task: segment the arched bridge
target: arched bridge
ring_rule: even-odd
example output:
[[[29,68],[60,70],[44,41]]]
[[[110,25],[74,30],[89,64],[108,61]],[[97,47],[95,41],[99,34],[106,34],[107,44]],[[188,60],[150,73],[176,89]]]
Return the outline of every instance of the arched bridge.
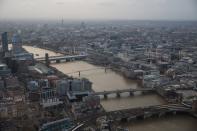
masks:
[[[126,93],[127,92],[131,94],[129,95],[133,95],[134,92],[138,92],[138,91],[143,93],[148,92],[153,92],[156,90],[152,88],[143,88],[139,89],[141,88],[135,89],[130,88],[130,89],[115,90],[109,91],[95,92],[91,93],[91,95],[103,95],[105,99],[106,97],[107,99],[108,95],[112,94],[116,94],[118,98],[119,96],[120,98],[120,94],[122,93]]]

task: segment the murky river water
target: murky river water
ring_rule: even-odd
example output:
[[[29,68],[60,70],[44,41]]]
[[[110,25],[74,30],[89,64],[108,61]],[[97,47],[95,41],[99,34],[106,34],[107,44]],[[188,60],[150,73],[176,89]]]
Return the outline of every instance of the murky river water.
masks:
[[[121,89],[136,88],[140,88],[140,85],[135,81],[128,79],[117,73],[111,70],[107,70],[106,73],[104,69],[98,69],[99,67],[88,63],[83,61],[76,61],[74,62],[62,63],[56,64],[52,64],[52,66],[56,68],[62,72],[66,74],[72,75],[74,77],[79,77],[79,73],[72,73],[82,70],[89,70],[89,71],[85,71],[80,73],[80,78],[84,77],[89,79],[93,84],[93,89],[96,91],[104,91]],[[174,116],[176,117],[163,118],[163,119],[143,121],[143,122],[133,124],[131,123],[125,126],[135,131],[190,131],[195,131],[195,129],[197,129],[196,123],[197,125],[197,120],[188,116]],[[165,101],[159,96],[155,94],[144,95],[138,94],[137,93],[133,96],[128,96],[130,95],[126,93],[121,95],[121,98],[116,98],[115,95],[111,95],[107,100],[103,99],[102,99],[101,103],[105,110],[109,111],[130,108],[138,107],[143,106],[149,106],[154,105],[165,104]],[[60,55],[51,51],[41,49],[33,47],[25,46],[24,47],[25,49],[30,52],[36,54],[40,54],[34,57],[44,57],[45,53],[47,53],[51,56]],[[94,70],[90,70],[88,69],[96,69]]]
[[[196,131],[197,127],[197,119],[194,118],[187,115],[177,115],[175,116],[167,116],[160,118],[149,119],[142,121],[129,123],[122,126],[124,127],[126,127],[130,130],[128,131]]]
[[[93,84],[93,89],[96,91],[105,91],[121,89],[136,88],[140,88],[140,87],[137,82],[126,78],[119,74],[111,70],[107,70],[106,73],[104,69],[99,69],[100,67],[93,65],[83,61],[76,61],[74,62],[73,62],[53,64],[51,65],[64,73],[70,75],[74,77],[79,77],[79,73],[76,71],[82,70],[81,74],[80,72],[80,78],[84,77],[89,79]],[[129,94],[125,93],[124,95],[123,93],[121,98],[116,98],[116,96],[114,95],[110,95],[108,100],[102,99],[101,103],[106,110],[108,111],[122,109],[134,107],[145,106],[156,105],[163,104],[165,103],[162,98],[155,94],[147,95],[140,95],[139,93],[134,96],[130,97]],[[30,52],[37,54],[39,54],[39,56],[34,55],[36,56],[34,57],[44,57],[45,53],[47,53],[51,56],[60,55],[53,52],[33,47],[24,46],[25,49]],[[83,70],[88,70],[90,71],[84,71],[83,73]],[[89,70],[90,69],[96,69],[94,70]],[[75,72],[77,73],[72,73]]]

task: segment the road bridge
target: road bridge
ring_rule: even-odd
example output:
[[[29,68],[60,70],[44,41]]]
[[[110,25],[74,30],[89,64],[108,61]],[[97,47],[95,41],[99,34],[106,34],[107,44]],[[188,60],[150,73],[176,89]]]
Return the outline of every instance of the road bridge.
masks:
[[[126,93],[126,92],[130,93],[131,97],[132,96],[134,92],[140,92],[144,93],[149,92],[153,92],[156,90],[152,88],[139,88],[135,89],[131,88],[129,89],[115,90],[109,91],[95,92],[91,93],[91,95],[100,95],[98,96],[103,95],[105,99],[106,97],[107,99],[108,95],[112,94],[116,94],[118,96],[116,97],[120,97],[122,93]]]

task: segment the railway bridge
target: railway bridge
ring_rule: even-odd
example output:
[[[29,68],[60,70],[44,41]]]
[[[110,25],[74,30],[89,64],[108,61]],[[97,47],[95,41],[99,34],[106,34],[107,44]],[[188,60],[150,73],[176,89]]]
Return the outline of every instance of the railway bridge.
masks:
[[[185,106],[182,104],[165,104],[163,105],[158,105],[152,106],[142,107],[127,109],[113,111],[107,112],[103,112],[98,114],[92,115],[91,116],[86,118],[79,121],[80,125],[76,126],[77,127],[73,130],[71,131],[74,131],[84,126],[82,125],[87,125],[96,119],[103,116],[107,116],[107,119],[113,123],[125,122],[129,122],[137,120],[144,120],[150,118],[159,118],[166,115],[174,115],[183,113],[186,114],[191,114],[192,112],[192,108],[190,107]]]
[[[128,109],[116,111],[107,112],[106,114],[110,120],[115,121],[124,121],[128,122],[130,121],[142,119],[142,120],[147,118],[154,117],[160,117],[166,115],[175,115],[179,113],[189,113],[191,112],[191,108],[189,107],[187,107],[181,104],[168,104],[164,105],[152,106],[147,107],[137,108],[132,109]]]
[[[68,55],[54,56],[50,56],[50,58],[47,54],[45,57],[36,58],[37,61],[40,61],[45,62],[43,61],[47,62],[46,61],[50,63],[50,62],[54,62],[59,63],[63,61],[69,61],[80,60],[84,59],[89,55],[85,54],[83,55]]]

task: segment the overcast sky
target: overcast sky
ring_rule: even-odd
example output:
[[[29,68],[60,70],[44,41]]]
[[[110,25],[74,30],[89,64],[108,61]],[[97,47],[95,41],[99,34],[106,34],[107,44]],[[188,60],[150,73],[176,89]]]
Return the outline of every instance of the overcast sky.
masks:
[[[85,20],[89,19],[108,20],[129,20],[127,19],[136,20],[197,20],[197,0],[0,0],[0,20],[13,19],[53,19],[55,20],[64,18],[65,19],[74,19]]]

